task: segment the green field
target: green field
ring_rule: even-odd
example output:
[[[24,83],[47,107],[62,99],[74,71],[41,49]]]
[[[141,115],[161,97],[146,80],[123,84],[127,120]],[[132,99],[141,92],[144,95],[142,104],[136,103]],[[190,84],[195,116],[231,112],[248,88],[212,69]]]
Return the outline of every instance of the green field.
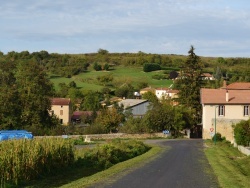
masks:
[[[58,84],[61,83],[65,83],[67,84],[73,81],[77,84],[77,87],[86,90],[92,90],[96,91],[100,90],[105,86],[103,86],[98,83],[96,78],[99,76],[107,75],[108,74],[112,74],[114,78],[113,82],[116,83],[131,83],[134,87],[137,83],[141,82],[145,82],[149,84],[148,85],[154,88],[161,87],[168,87],[172,84],[172,80],[160,80],[152,79],[152,75],[159,74],[163,74],[163,70],[146,73],[142,71],[142,67],[124,67],[118,66],[120,67],[115,67],[115,69],[110,71],[93,71],[95,70],[88,71],[72,77],[73,78],[67,78],[55,76],[51,76],[50,80],[54,83],[56,91],[58,88]]]

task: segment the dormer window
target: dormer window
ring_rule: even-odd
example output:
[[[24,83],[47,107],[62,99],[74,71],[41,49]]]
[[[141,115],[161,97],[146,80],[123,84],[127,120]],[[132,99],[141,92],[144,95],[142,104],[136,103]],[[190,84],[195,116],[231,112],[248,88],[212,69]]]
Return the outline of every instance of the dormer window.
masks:
[[[249,116],[249,106],[244,106],[244,116]]]

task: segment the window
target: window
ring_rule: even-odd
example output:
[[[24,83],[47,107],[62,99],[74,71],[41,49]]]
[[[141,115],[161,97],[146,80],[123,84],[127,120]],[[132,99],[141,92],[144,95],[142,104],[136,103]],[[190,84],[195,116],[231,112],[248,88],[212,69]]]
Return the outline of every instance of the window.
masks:
[[[63,110],[60,110],[60,115],[63,115]]]
[[[249,114],[249,106],[244,106],[244,116],[248,116]]]
[[[220,116],[224,116],[225,114],[225,106],[224,105],[220,105],[218,108],[218,115]]]
[[[63,124],[63,119],[60,119],[60,124]]]

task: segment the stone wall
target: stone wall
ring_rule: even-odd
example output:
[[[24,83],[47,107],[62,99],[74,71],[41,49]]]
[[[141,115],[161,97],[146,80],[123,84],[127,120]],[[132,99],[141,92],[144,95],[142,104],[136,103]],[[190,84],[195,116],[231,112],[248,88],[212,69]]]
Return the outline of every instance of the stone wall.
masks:
[[[221,119],[223,118],[219,119],[219,117],[216,121],[216,132],[221,134],[221,136],[226,138],[226,140],[231,141],[229,142],[234,143],[234,138],[233,127],[231,127],[235,124],[236,124],[242,120],[236,119]],[[211,130],[207,130],[203,129],[203,138],[206,139],[211,139],[213,135],[210,131]],[[212,119],[211,126],[214,123],[214,119]],[[213,126],[212,127],[215,131],[215,127]]]
[[[161,137],[163,138],[169,136],[169,135],[161,133],[143,134],[135,134],[117,133],[113,133],[111,134],[100,134],[82,135],[71,135],[53,136],[46,136],[47,138],[54,137],[73,138],[77,138],[81,137],[86,138],[97,140],[104,140],[109,139],[122,138],[124,139],[129,138],[144,139],[148,139],[152,138]],[[33,138],[42,138],[42,136],[36,136]]]

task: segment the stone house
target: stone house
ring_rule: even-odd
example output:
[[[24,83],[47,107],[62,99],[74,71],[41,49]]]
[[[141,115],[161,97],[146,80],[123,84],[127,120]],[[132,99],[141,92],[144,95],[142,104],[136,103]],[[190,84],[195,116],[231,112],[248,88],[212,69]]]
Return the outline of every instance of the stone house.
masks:
[[[236,124],[242,120],[249,120],[250,93],[250,89],[239,89],[238,87],[234,89],[229,89],[232,87],[230,86],[227,90],[227,87],[222,88],[218,89],[208,89],[202,88],[201,91],[202,116],[202,122],[203,130],[202,134],[204,139],[210,139],[214,135],[215,131],[221,133],[221,135],[225,137],[229,141],[234,142],[234,136],[233,129],[232,125]]]
[[[52,98],[51,101],[51,112],[49,113],[56,115],[59,119],[61,124],[66,125],[68,125],[70,123],[71,119],[72,107],[70,98]]]

